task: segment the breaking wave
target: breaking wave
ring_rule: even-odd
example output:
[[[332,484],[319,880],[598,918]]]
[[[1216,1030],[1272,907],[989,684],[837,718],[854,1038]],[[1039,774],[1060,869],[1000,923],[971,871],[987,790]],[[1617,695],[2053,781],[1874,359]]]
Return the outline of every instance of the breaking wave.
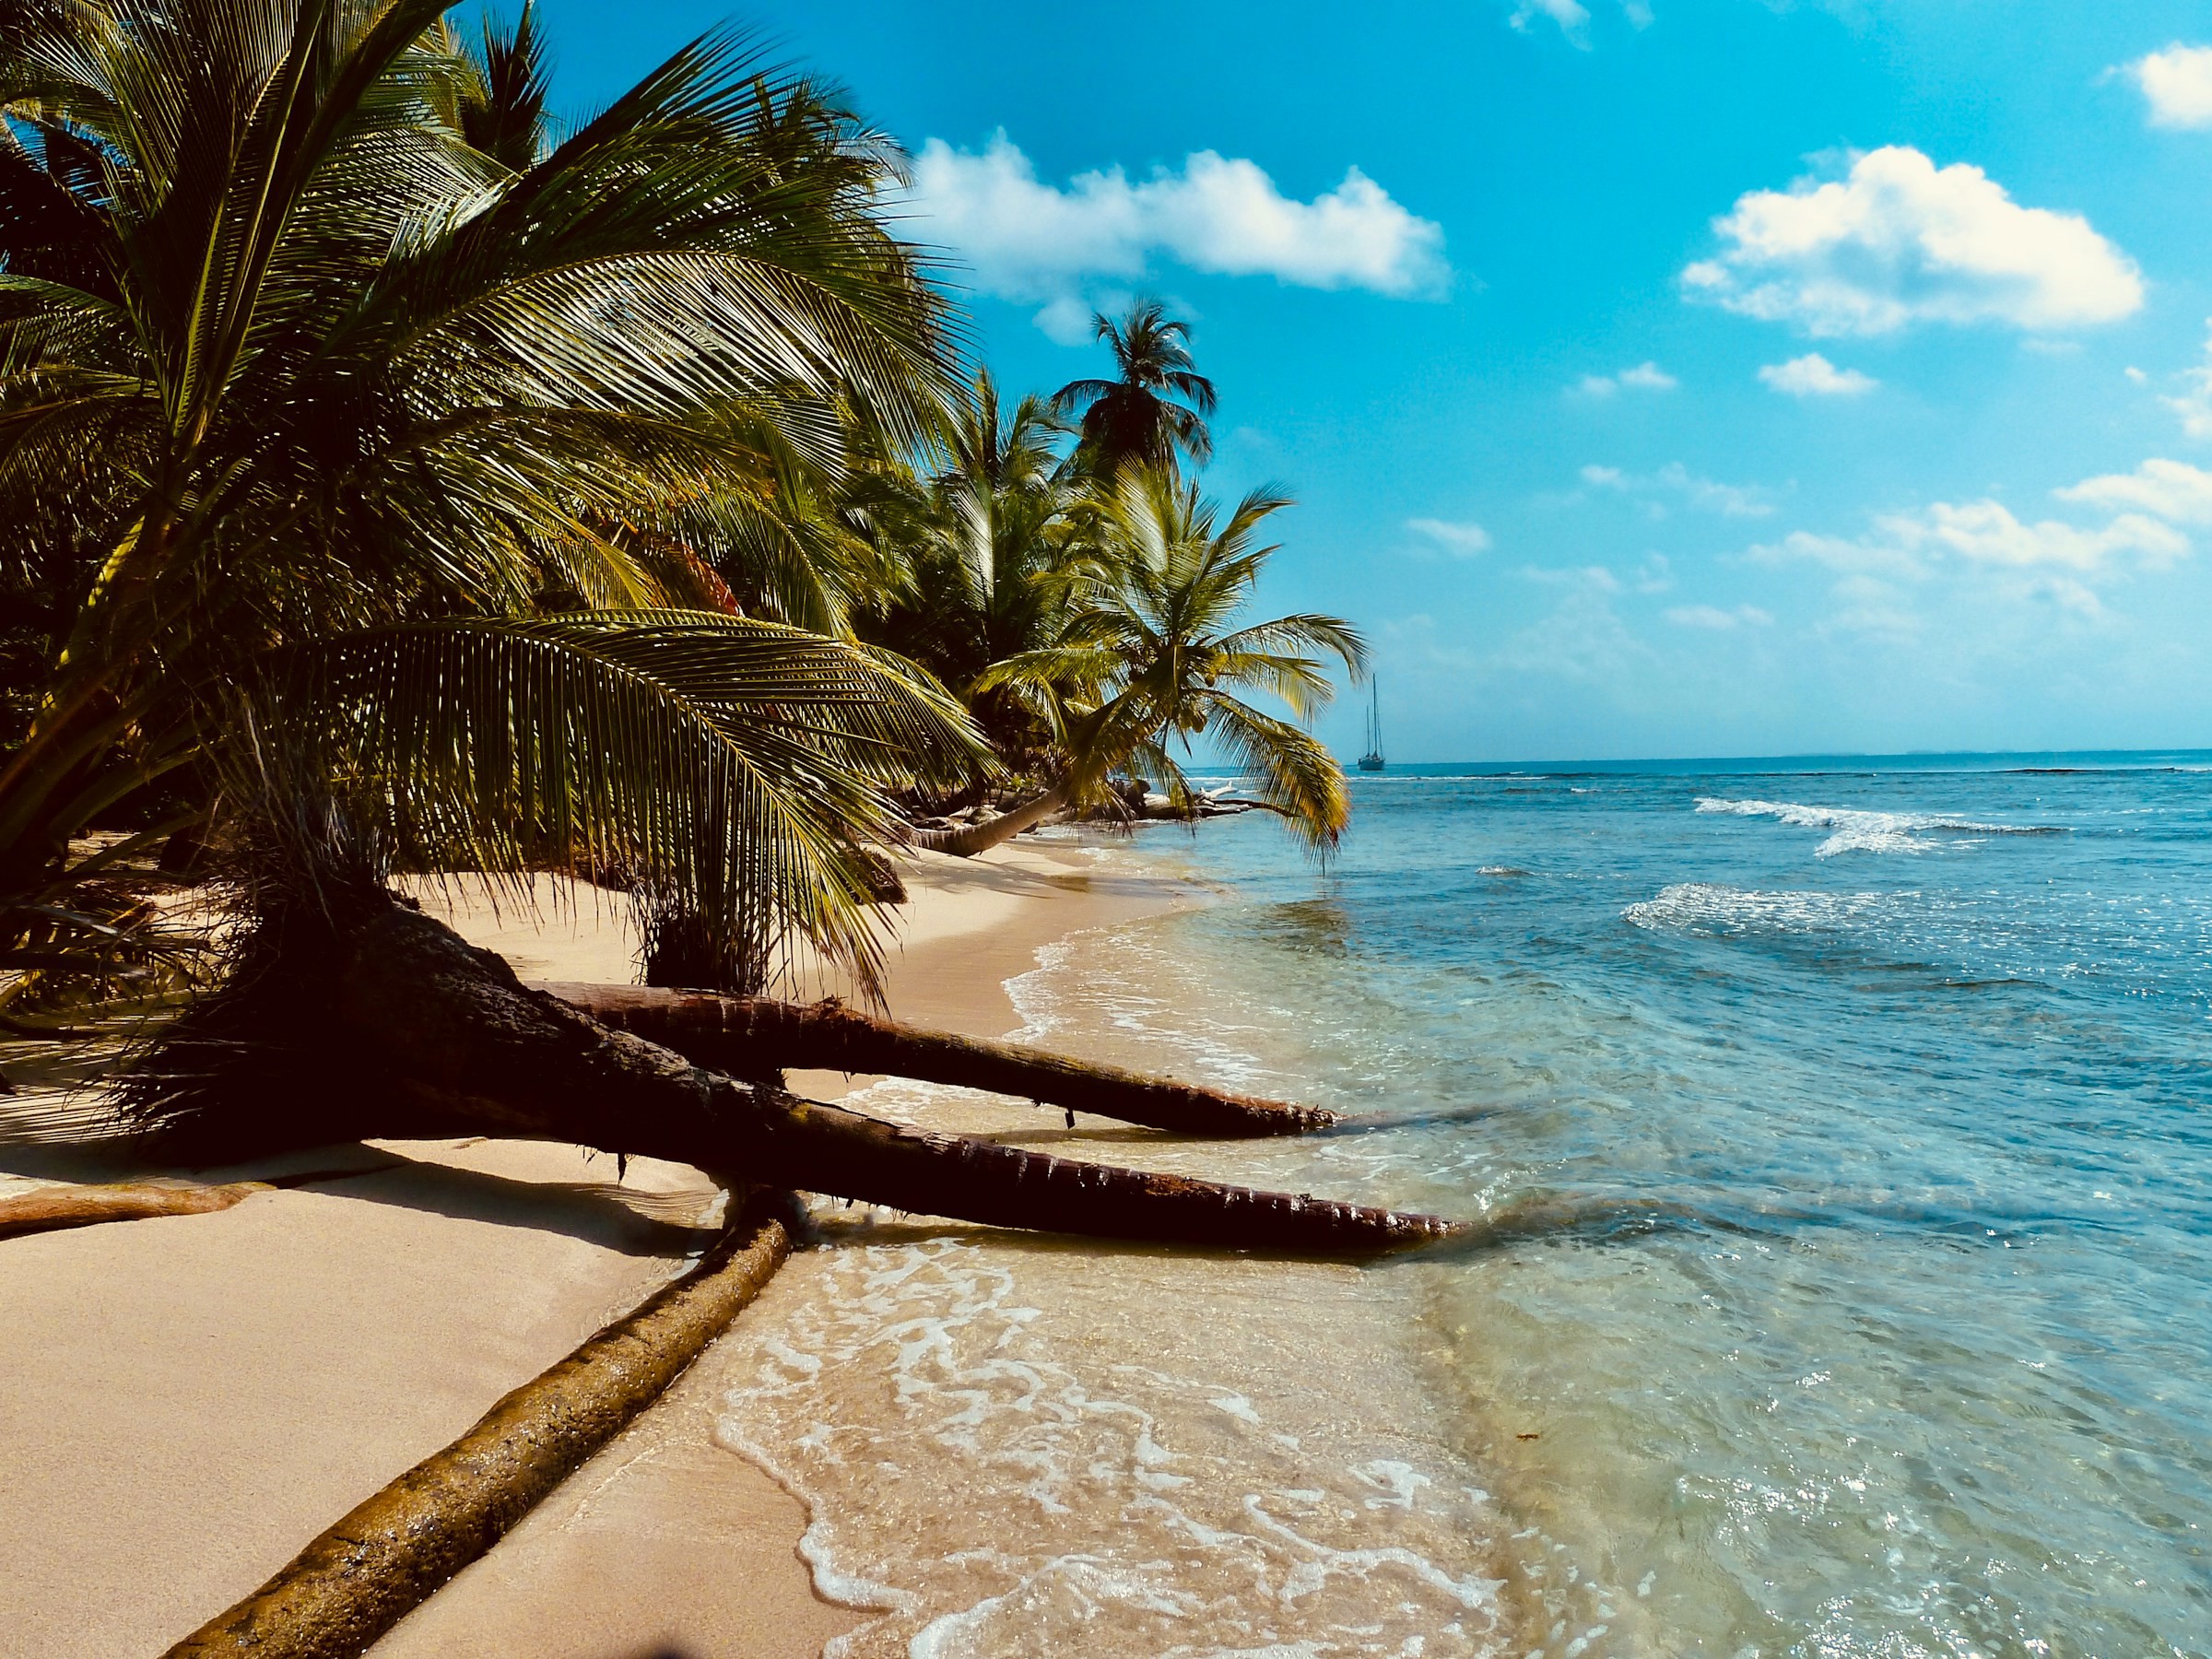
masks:
[[[1921,853],[1944,841],[1956,843],[1993,835],[2041,835],[2066,833],[2060,826],[1997,824],[1934,814],[1831,807],[1794,803],[1700,797],[1695,809],[1700,813],[1773,818],[1788,825],[1830,830],[1829,838],[1817,849],[1817,856],[1827,857],[1848,852]]]

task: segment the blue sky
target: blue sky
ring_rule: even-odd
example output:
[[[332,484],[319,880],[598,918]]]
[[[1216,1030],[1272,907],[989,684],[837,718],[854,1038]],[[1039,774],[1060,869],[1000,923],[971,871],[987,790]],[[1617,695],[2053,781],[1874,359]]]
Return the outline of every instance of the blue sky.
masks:
[[[1406,761],[2212,744],[2212,8],[2152,0],[1473,0],[1354,9],[1294,1],[1064,7],[776,3],[740,15],[832,76],[921,159],[913,232],[963,260],[981,344],[1005,383],[1048,390],[1100,364],[1072,325],[1089,305],[1157,292],[1194,319],[1201,366],[1222,388],[1215,493],[1280,480],[1298,495],[1265,602],[1348,615],[1374,641],[1390,753]],[[603,100],[726,8],[542,0],[570,107]],[[1357,750],[1360,719],[1348,700],[1322,724],[1341,750]]]

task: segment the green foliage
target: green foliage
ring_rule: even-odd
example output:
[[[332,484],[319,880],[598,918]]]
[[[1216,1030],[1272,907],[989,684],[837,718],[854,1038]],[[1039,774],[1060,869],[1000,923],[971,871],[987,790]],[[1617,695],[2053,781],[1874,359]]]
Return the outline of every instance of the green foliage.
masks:
[[[1099,505],[1098,547],[1073,577],[1067,618],[1052,645],[1014,654],[986,672],[980,685],[1018,688],[1052,718],[1065,747],[1077,796],[1095,799],[1112,771],[1140,770],[1161,781],[1173,804],[1187,810],[1195,799],[1175,754],[1203,734],[1254,778],[1258,795],[1319,850],[1333,847],[1348,819],[1349,804],[1341,770],[1326,748],[1300,726],[1268,714],[1234,695],[1239,688],[1279,698],[1300,722],[1329,701],[1334,688],[1316,653],[1335,657],[1355,679],[1365,672],[1368,650],[1357,630],[1338,618],[1307,613],[1237,626],[1274,547],[1258,544],[1262,526],[1290,500],[1270,489],[1252,491],[1225,517],[1171,465],[1141,465],[1120,472]]]
[[[999,754],[1020,770],[1050,765],[1053,733],[1019,698],[980,681],[1000,659],[1052,641],[1065,620],[1074,566],[1090,546],[1085,492],[1069,476],[1056,446],[1067,431],[1040,399],[1028,395],[1007,408],[990,372],[982,371],[939,425],[930,472],[886,478],[869,508],[877,533],[900,547],[911,574],[868,627],[871,636],[924,665],[963,695]]]
[[[347,795],[361,834],[414,859],[474,858],[504,869],[619,849],[655,901],[702,918],[734,979],[754,979],[785,927],[866,968],[850,850],[881,825],[880,789],[973,744],[964,721],[925,678],[850,644],[693,613],[745,608],[835,629],[857,577],[837,571],[835,515],[794,507],[832,494],[863,457],[917,441],[951,387],[958,343],[924,263],[888,232],[877,205],[900,159],[823,85],[771,65],[744,36],[712,34],[684,49],[599,114],[554,142],[533,17],[462,52],[429,0],[41,0],[0,21],[0,619],[10,668],[38,664],[36,697],[11,705],[0,787],[0,889],[66,912],[73,842],[89,824],[136,810],[198,755],[209,778],[269,775],[269,747],[333,721],[378,784]],[[585,773],[559,771],[563,747],[614,735]],[[520,802],[547,811],[499,834],[487,813]]]
[[[1119,321],[1093,313],[1094,338],[1108,343],[1118,369],[1115,380],[1080,379],[1065,386],[1052,398],[1052,411],[1060,416],[1080,415],[1081,441],[1075,459],[1077,469],[1104,480],[1126,465],[1171,465],[1179,453],[1202,466],[1212,458],[1211,436],[1206,422],[1217,407],[1212,381],[1197,373],[1189,347],[1189,325],[1168,315],[1162,301],[1140,299]]]

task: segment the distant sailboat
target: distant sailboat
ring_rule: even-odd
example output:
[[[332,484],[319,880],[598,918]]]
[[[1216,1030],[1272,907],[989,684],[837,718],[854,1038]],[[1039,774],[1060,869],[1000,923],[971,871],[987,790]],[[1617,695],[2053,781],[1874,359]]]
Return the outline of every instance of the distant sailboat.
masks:
[[[1381,748],[1379,714],[1379,685],[1371,682],[1371,708],[1368,724],[1367,750],[1357,762],[1360,771],[1370,772],[1380,772],[1385,769],[1386,762]]]

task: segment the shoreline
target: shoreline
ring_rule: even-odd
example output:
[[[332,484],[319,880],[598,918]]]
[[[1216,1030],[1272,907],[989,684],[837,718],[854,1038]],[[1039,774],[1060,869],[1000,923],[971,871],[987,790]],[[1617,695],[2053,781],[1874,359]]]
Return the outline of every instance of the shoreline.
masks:
[[[685,1266],[716,1193],[695,1171],[639,1159],[618,1183],[611,1161],[542,1143],[479,1142],[359,1146],[240,1168],[235,1176],[343,1168],[365,1172],[257,1196],[220,1215],[117,1224],[29,1237],[0,1246],[0,1301],[10,1309],[12,1362],[1,1371],[0,1624],[24,1650],[61,1659],[159,1649],[253,1589],[320,1529]],[[713,1438],[714,1350],[500,1544],[371,1650],[383,1659],[458,1653],[609,1659],[672,1643],[687,1655],[808,1656],[862,1618],[818,1597],[796,1547],[808,1520],[796,1500]],[[1055,940],[1190,902],[1195,884],[1101,867],[1075,843],[1057,841],[1008,848],[982,862],[923,857],[885,973],[886,1003],[898,1018],[994,1038],[1023,1023],[1004,988]],[[631,967],[618,907],[531,919],[477,905],[456,920],[473,941],[508,954],[523,976],[629,980]],[[0,1135],[0,1191],[117,1177],[114,1159]],[[794,1073],[799,1089],[834,1099],[872,1080]],[[0,1125],[21,1121],[41,1097],[0,1102]]]

